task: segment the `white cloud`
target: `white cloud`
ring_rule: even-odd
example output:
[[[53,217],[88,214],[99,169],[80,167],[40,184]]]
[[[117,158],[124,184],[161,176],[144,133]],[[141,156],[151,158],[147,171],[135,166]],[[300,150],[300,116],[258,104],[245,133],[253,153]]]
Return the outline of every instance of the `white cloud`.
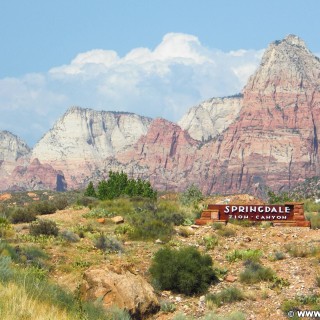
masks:
[[[76,105],[98,109],[134,112],[143,115],[154,117],[164,117],[170,120],[177,121],[191,106],[211,97],[235,94],[241,91],[247,80],[259,64],[263,51],[245,50],[241,49],[236,51],[224,52],[214,49],[209,49],[202,45],[196,36],[179,33],[170,33],[164,36],[160,44],[153,49],[147,48],[136,48],[132,50],[123,57],[119,57],[115,51],[98,49],[80,53],[68,64],[52,68],[47,74],[38,74],[26,75],[20,78],[0,79],[0,111],[5,112],[7,121],[0,123],[2,129],[10,129],[33,144],[41,135],[45,129],[38,132],[26,134],[26,130],[22,123],[27,120],[32,124],[28,127],[49,129],[50,124],[59,117],[70,105]],[[4,126],[9,121],[10,125]],[[24,116],[20,120],[19,115]]]

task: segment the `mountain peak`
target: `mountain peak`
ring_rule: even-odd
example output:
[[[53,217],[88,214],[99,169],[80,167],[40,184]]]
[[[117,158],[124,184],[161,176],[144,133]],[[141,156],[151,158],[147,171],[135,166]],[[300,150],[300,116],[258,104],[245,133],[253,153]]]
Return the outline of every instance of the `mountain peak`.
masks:
[[[320,62],[318,58],[310,52],[302,39],[295,35],[290,34],[282,40],[275,41],[269,45],[262,58],[261,64],[255,73],[250,78],[243,92],[259,92],[260,95],[263,91],[268,94],[271,92],[277,93],[282,92],[301,93],[306,89],[315,85],[318,81],[320,74]]]
[[[288,34],[284,39],[280,41],[276,41],[274,42],[276,45],[282,43],[284,43],[288,45],[292,45],[304,48],[308,50],[306,45],[304,41],[300,38],[297,36],[293,34]]]

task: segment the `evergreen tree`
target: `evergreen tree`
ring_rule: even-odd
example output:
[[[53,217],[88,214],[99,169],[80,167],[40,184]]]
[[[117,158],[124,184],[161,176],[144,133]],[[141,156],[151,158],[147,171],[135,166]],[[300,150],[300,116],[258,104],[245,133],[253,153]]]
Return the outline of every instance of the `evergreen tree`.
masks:
[[[108,185],[106,181],[104,180],[103,180],[99,182],[98,187],[98,191],[97,189],[98,194],[98,198],[101,200],[105,200],[108,199]]]
[[[94,187],[92,182],[90,182],[87,187],[85,192],[84,195],[90,197],[97,197],[97,195]]]

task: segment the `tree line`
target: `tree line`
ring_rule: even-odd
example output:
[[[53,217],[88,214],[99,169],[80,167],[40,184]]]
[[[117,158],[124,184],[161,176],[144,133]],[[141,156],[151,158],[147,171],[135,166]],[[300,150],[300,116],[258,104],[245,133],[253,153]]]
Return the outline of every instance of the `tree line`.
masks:
[[[131,197],[138,196],[155,199],[157,195],[157,193],[151,186],[150,182],[140,179],[129,179],[126,173],[122,172],[117,172],[109,171],[109,179],[100,181],[95,190],[95,188],[92,182],[89,183],[85,191],[85,196],[95,197],[101,200],[114,199],[123,196],[127,196]]]

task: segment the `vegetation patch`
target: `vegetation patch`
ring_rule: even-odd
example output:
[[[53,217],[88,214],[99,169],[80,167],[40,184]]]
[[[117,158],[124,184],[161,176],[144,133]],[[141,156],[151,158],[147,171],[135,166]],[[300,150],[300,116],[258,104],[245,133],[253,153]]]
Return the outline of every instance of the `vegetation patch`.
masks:
[[[195,293],[201,293],[205,292],[211,283],[217,278],[212,267],[212,258],[208,255],[202,255],[195,247],[185,247],[180,249],[163,248],[156,252],[149,270],[156,286],[161,290],[171,290],[175,292],[191,295]]]
[[[241,250],[236,249],[226,255],[226,259],[230,262],[234,262],[240,260],[248,260],[258,262],[263,254],[261,250],[255,249],[253,249]]]
[[[219,292],[214,294],[212,293],[206,295],[206,302],[213,303],[219,307],[224,304],[229,303],[245,300],[245,296],[244,294],[239,288],[235,287],[228,287]]]
[[[252,261],[248,260],[243,264],[245,265],[245,269],[244,271],[240,273],[240,281],[244,283],[251,284],[257,283],[263,281],[271,281],[274,279],[275,275],[274,271],[270,268],[267,268],[263,266],[259,263]]]

